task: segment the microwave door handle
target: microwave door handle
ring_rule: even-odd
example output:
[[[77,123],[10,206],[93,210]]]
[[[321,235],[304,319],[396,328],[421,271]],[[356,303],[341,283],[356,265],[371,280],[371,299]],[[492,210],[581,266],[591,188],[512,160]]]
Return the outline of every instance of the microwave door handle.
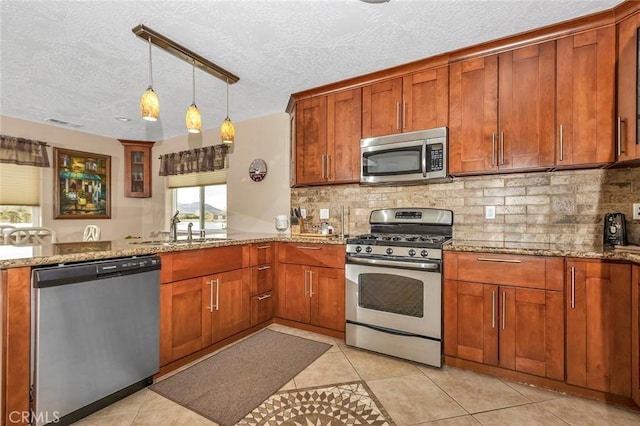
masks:
[[[422,148],[421,163],[423,178],[427,178],[427,142],[425,139],[422,143]]]

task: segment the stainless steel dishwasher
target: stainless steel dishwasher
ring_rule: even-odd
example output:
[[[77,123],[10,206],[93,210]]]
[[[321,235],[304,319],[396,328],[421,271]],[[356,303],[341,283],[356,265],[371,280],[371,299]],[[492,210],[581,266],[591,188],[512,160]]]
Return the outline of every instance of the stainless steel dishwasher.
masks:
[[[159,284],[160,257],[146,256],[34,268],[32,275],[32,320],[31,383],[32,425],[50,424],[69,424],[122,398],[152,383],[152,376],[159,371]]]

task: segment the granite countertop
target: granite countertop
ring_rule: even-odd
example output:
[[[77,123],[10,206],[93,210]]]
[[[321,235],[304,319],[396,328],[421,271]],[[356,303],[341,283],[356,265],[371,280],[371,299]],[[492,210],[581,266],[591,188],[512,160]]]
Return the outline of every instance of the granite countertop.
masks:
[[[556,243],[501,242],[483,241],[466,241],[454,239],[442,248],[447,251],[472,252],[497,253],[523,255],[554,256],[598,259],[619,260],[640,263],[640,247],[632,246],[608,249],[604,249],[602,246]],[[637,251],[633,248],[637,247]]]
[[[82,261],[173,252],[255,243],[278,242],[289,242],[344,245],[345,241],[338,238],[321,236],[316,237],[289,235],[282,236],[274,233],[228,233],[215,238],[208,238],[202,242],[181,240],[177,243],[169,243],[156,239],[151,238],[85,242],[65,242],[33,246],[6,246],[0,245],[0,269],[20,267],[58,264]]]

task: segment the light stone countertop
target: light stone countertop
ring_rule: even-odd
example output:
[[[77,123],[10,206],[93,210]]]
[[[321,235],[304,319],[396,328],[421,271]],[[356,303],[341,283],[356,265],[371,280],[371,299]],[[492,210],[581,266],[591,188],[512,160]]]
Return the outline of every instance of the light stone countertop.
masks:
[[[166,253],[217,247],[221,247],[254,243],[281,242],[288,242],[344,245],[345,241],[335,237],[303,237],[287,234],[283,236],[275,233],[227,233],[226,237],[208,238],[204,242],[180,240],[177,244],[169,244],[158,239],[148,238],[111,241],[77,242],[65,242],[33,246],[20,246],[0,245],[0,269],[4,269],[29,266],[51,265],[83,261]]]

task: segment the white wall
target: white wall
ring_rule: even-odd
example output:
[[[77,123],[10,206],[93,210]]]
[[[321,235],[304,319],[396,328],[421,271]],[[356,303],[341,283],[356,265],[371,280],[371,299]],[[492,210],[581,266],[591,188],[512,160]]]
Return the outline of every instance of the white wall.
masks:
[[[170,190],[166,189],[165,178],[158,176],[159,155],[219,143],[219,128],[208,129],[197,135],[190,134],[155,142],[152,153],[152,197],[144,199],[124,197],[123,166],[124,149],[118,140],[88,134],[52,125],[0,116],[0,132],[5,135],[43,141],[52,146],[48,149],[52,168],[42,168],[42,184],[41,201],[42,225],[56,230],[60,241],[80,241],[84,227],[89,224],[97,224],[101,229],[101,240],[113,240],[122,239],[128,235],[139,236],[148,236],[150,232],[167,229],[170,210]],[[228,225],[230,229],[245,232],[274,232],[273,216],[289,212],[288,159],[289,115],[282,113],[236,123],[236,142],[230,153],[228,177]],[[53,147],[111,155],[111,219],[53,219],[53,196],[54,192]],[[268,164],[269,171],[264,180],[258,184],[248,179],[248,167],[253,158],[263,158]]]

